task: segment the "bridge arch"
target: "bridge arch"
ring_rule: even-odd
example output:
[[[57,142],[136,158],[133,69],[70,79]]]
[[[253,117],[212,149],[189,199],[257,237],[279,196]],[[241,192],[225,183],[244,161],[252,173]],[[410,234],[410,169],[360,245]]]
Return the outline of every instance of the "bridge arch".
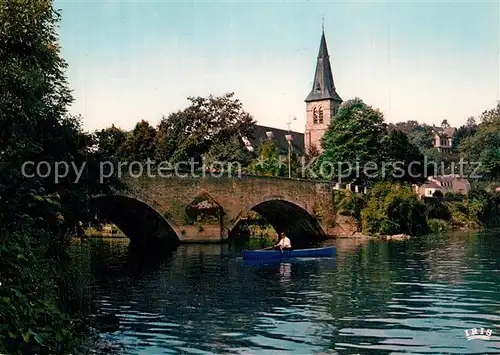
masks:
[[[213,219],[211,222],[221,223],[221,220],[225,212],[223,208],[219,202],[213,198],[210,194],[206,192],[202,192],[195,196],[191,201],[185,208],[185,214],[188,219],[196,223],[198,217],[203,217]]]
[[[266,198],[252,205],[245,211],[241,211],[239,216],[246,212],[253,211],[259,214],[279,233],[283,232],[291,239],[293,247],[297,247],[306,246],[325,238],[326,235],[318,220],[306,210],[305,206],[301,206],[295,202],[282,198],[270,197],[272,198]],[[237,224],[241,221],[241,217],[239,217],[231,227],[229,234],[236,228]]]
[[[96,212],[100,218],[108,220],[118,226],[130,240],[132,245],[147,247],[151,247],[163,244],[166,248],[178,246],[180,239],[180,234],[178,228],[165,216],[160,213],[150,204],[135,197],[124,194],[115,194],[113,195],[103,195],[95,196],[91,201],[91,206]]]

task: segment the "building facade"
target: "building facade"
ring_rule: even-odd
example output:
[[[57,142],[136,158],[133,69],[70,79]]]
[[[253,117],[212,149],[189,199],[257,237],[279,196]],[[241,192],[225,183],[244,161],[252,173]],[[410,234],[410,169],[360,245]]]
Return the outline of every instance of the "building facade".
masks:
[[[330,119],[336,115],[342,102],[342,100],[336,91],[329,56],[324,30],[321,37],[320,45],[313,82],[311,91],[305,100],[306,104],[306,122],[304,138],[305,148],[307,153],[313,146],[321,152],[321,140],[330,122]]]
[[[470,184],[468,180],[463,177],[456,175],[446,175],[442,176],[433,176],[429,177],[427,182],[423,185],[414,187],[417,194],[423,197],[433,197],[435,192],[438,191],[443,195],[449,192],[453,193],[457,193],[465,195],[469,192],[470,188]]]
[[[447,153],[451,153],[452,151],[453,139],[456,132],[456,128],[452,127],[433,127],[433,145],[438,151]]]

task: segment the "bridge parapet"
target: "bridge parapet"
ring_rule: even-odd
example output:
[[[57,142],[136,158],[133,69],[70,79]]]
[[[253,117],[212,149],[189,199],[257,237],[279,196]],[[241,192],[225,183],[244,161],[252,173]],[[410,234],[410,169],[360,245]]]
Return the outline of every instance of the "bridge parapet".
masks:
[[[134,197],[151,207],[171,225],[181,241],[194,240],[222,240],[226,239],[241,217],[249,211],[259,212],[278,232],[283,231],[295,239],[313,235],[325,235],[335,224],[332,202],[332,186],[331,182],[296,179],[243,175],[239,177],[215,177],[208,175],[202,177],[151,177],[127,178],[123,180],[129,188],[125,193],[130,197]],[[203,197],[207,197],[220,207],[220,219],[213,219],[210,223],[203,221],[189,219],[188,207]]]

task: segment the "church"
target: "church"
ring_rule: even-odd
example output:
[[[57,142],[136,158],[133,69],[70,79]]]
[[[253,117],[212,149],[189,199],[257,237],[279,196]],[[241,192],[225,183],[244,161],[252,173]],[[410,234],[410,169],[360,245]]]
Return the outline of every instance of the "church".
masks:
[[[328,127],[331,117],[335,116],[342,102],[342,100],[336,91],[329,56],[325,35],[323,28],[317,59],[315,72],[311,90],[305,99],[306,107],[306,123],[304,133],[290,131],[258,125],[257,124],[253,133],[253,137],[243,140],[248,150],[255,151],[262,141],[269,139],[276,139],[281,150],[284,154],[288,148],[288,143],[285,136],[289,134],[293,135],[292,145],[293,149],[301,155],[306,154],[312,145],[321,152],[321,139],[323,135]]]

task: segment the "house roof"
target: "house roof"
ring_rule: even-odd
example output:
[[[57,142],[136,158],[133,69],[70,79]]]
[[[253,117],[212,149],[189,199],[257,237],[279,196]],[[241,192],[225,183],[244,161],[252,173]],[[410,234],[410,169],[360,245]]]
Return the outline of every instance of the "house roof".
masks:
[[[461,181],[465,183],[469,183],[468,180],[458,175],[443,175],[439,176],[432,176],[431,179],[441,182],[444,182],[453,183],[453,181]]]
[[[443,188],[436,183],[431,181],[432,182],[425,183],[427,184],[422,185],[422,188],[430,188],[437,189],[441,189]]]
[[[336,91],[333,78],[326,41],[325,35],[323,30],[322,34],[315,73],[311,91],[305,100],[307,102],[329,99],[342,102],[342,100]]]
[[[299,154],[303,155],[305,151],[304,144],[304,134],[297,132],[259,125],[255,125],[254,129],[252,133],[252,137],[247,137],[254,150],[258,150],[258,147],[265,141],[269,139],[267,136],[266,132],[272,132],[274,138],[277,142],[281,152],[283,154],[288,152],[288,142],[285,136],[291,134],[293,138],[292,143],[292,147],[294,151],[299,153]]]
[[[454,135],[456,131],[456,128],[454,127],[433,127],[433,131],[440,136],[444,138],[452,138]]]

